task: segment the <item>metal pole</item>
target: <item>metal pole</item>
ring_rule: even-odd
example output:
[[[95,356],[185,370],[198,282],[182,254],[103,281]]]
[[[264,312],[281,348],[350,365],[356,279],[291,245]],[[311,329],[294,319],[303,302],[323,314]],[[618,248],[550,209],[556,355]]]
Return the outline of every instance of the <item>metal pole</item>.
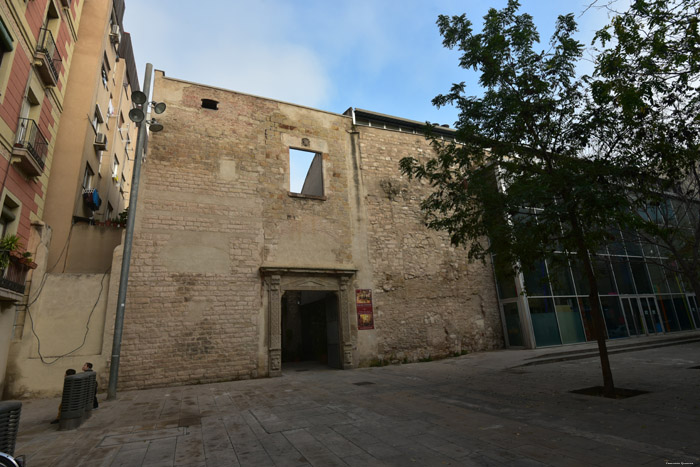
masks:
[[[116,398],[122,336],[127,288],[133,238],[134,224],[138,194],[142,154],[147,132],[146,117],[138,125],[138,132],[130,193],[130,197],[120,277],[114,331],[107,399],[112,400]],[[147,101],[144,105],[144,113],[147,114],[152,75],[152,64],[147,63],[145,72],[143,93],[147,96]]]

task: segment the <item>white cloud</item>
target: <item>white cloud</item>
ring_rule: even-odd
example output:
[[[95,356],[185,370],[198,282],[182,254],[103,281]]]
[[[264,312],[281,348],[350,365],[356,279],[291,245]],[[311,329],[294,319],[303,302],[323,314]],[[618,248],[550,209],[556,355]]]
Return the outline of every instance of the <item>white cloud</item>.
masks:
[[[295,18],[295,10],[288,4],[273,4],[265,1],[240,3],[232,2],[207,2],[207,8],[193,9],[174,1],[155,0],[150,2],[133,2],[127,5],[126,30],[131,31],[137,58],[143,57],[171,77],[311,106],[319,106],[327,101],[331,87],[331,80],[319,54],[302,42],[303,36],[295,37],[293,32],[299,25]],[[144,63],[137,62],[140,71]]]
[[[318,56],[309,49],[293,44],[282,44],[276,47],[265,43],[253,42],[241,47],[230,46],[226,52],[210,51],[199,56],[186,67],[181,67],[178,77],[215,86],[314,107],[322,105],[328,98],[330,86],[330,79]]]

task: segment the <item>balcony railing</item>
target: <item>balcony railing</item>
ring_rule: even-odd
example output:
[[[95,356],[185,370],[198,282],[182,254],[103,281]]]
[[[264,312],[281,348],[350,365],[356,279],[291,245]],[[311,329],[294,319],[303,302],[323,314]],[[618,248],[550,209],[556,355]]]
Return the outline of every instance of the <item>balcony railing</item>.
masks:
[[[45,84],[49,86],[55,86],[58,81],[59,72],[61,68],[62,61],[51,32],[45,28],[40,29],[40,35],[35,56],[39,61],[38,71]]]
[[[20,166],[29,176],[37,176],[43,173],[48,147],[47,141],[39,129],[35,121],[30,119],[20,118],[18,127],[17,136],[13,151],[13,155],[20,157]]]
[[[0,270],[0,289],[6,289],[4,290],[0,290],[0,297],[5,298],[18,298],[7,291],[22,295],[25,291],[25,285],[26,277],[30,267],[20,261],[20,259],[11,256],[7,266],[4,270]]]

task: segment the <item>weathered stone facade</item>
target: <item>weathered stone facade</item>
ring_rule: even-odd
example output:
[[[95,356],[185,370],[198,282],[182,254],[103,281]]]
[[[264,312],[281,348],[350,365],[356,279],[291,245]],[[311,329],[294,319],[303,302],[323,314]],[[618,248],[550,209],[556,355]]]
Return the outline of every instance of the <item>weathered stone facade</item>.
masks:
[[[124,332],[119,384],[121,389],[269,376],[280,372],[282,298],[285,291],[331,291],[338,298],[340,367],[364,366],[378,359],[413,361],[421,358],[446,356],[464,350],[485,350],[504,346],[491,265],[467,264],[465,251],[451,247],[445,234],[428,230],[422,225],[419,203],[427,187],[402,179],[397,164],[402,156],[427,154],[431,149],[423,136],[354,125],[350,117],[167,78],[157,71],[153,99],[167,103],[168,111],[159,117],[166,130],[150,136],[148,157],[142,172]],[[289,194],[290,147],[322,154],[323,197]],[[354,289],[373,289],[375,330],[358,330]],[[218,111],[202,107],[202,99],[218,101]]]

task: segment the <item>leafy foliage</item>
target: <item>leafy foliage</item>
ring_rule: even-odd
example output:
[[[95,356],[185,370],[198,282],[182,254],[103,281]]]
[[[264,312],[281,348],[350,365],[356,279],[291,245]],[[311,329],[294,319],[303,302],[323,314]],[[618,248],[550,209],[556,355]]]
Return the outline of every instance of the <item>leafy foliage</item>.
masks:
[[[624,112],[599,113],[588,87],[589,80],[576,78],[575,68],[584,48],[573,36],[577,27],[572,14],[559,16],[547,51],[539,47],[540,38],[530,15],[518,13],[519,1],[510,0],[503,10],[491,9],[485,17],[482,31],[476,34],[466,16],[440,16],[437,22],[445,46],[461,50],[460,67],[479,72],[483,96],[467,95],[465,83],[454,84],[449,93],[437,96],[433,102],[437,107],[453,103],[460,110],[455,143],[428,135],[437,155],[427,160],[404,158],[400,164],[402,172],[410,177],[429,181],[434,190],[422,203],[429,227],[447,231],[453,244],[467,246],[470,259],[483,259],[496,252],[498,270],[521,266],[531,267],[543,259],[553,263],[574,260],[584,272],[588,282],[595,333],[600,353],[605,392],[612,397],[614,389],[605,343],[604,323],[598,299],[598,288],[590,252],[597,251],[612,239],[610,227],[631,225],[639,200],[629,197],[629,186],[640,176],[634,159],[619,151],[631,122],[617,117]],[[598,94],[605,88],[602,84],[595,89]]]
[[[20,241],[20,238],[16,235],[7,235],[0,240],[0,269],[4,270],[8,266],[10,259],[10,254],[15,251],[23,249],[23,245]]]
[[[582,55],[583,46],[572,37],[577,28],[572,15],[560,16],[547,51],[537,49],[539,37],[530,15],[517,13],[519,2],[511,0],[503,11],[491,9],[485,17],[483,31],[476,34],[466,16],[439,17],[438,25],[446,47],[458,47],[462,54],[459,65],[479,72],[484,96],[465,96],[465,83],[454,84],[449,94],[437,96],[433,101],[436,106],[455,104],[460,110],[456,142],[445,142],[436,137],[431,140],[438,156],[425,162],[406,157],[401,162],[401,170],[410,177],[428,180],[435,189],[423,203],[423,209],[428,212],[428,227],[448,231],[453,244],[467,246],[470,259],[482,259],[497,252],[503,264],[520,264],[528,266],[545,257],[554,258],[557,251],[579,251],[583,248],[594,251],[609,238],[608,226],[630,218],[625,184],[636,172],[616,162],[613,150],[605,148],[599,141],[608,140],[590,130],[591,113],[587,111],[587,99],[583,81],[575,77],[575,65]]]
[[[635,162],[641,176],[632,181],[630,192],[645,200],[635,226],[642,242],[660,247],[662,253],[675,259],[663,265],[684,273],[690,281],[695,292],[700,294],[700,197],[700,175],[697,168],[700,155],[700,2],[696,0],[635,0],[628,10],[615,16],[609,25],[597,33],[596,42],[605,48],[597,56],[595,74],[589,81],[597,113],[606,115],[610,126],[625,126],[625,141],[616,149],[620,157]]]

